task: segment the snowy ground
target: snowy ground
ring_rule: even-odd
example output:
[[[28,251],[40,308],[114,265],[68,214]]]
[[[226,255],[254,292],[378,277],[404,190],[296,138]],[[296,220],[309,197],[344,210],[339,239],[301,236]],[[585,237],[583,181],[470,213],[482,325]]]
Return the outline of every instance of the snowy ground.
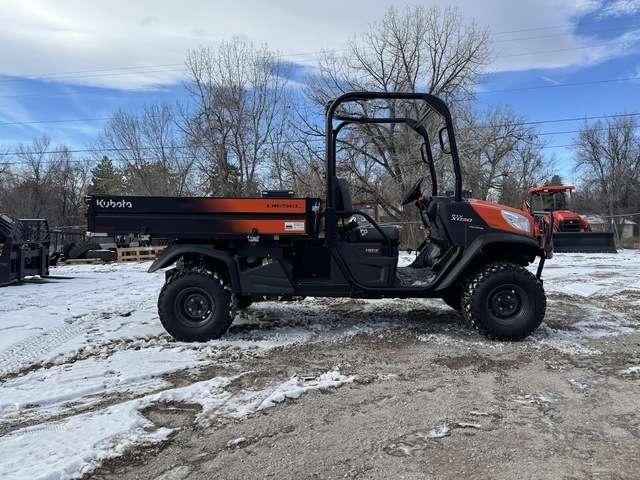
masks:
[[[156,298],[165,276],[162,272],[147,274],[148,263],[53,267],[51,274],[55,277],[0,289],[0,445],[0,477],[10,479],[61,479],[88,476],[107,461],[143,447],[164,442],[177,429],[153,423],[144,412],[159,403],[199,406],[192,422],[205,427],[220,418],[245,419],[288,398],[295,399],[312,390],[334,389],[358,381],[358,372],[347,372],[337,366],[319,374],[287,376],[276,371],[269,383],[228,388],[251,373],[240,368],[243,359],[258,357],[272,351],[310,345],[337,345],[359,335],[378,338],[404,330],[419,311],[424,313],[426,323],[435,312],[453,312],[439,300],[357,301],[357,309],[349,299],[308,299],[295,303],[265,303],[252,306],[223,339],[202,344],[187,344],[173,341],[160,326],[156,311]],[[568,356],[587,357],[600,353],[590,340],[622,337],[640,332],[640,251],[623,250],[616,254],[558,254],[547,263],[543,276],[549,303],[544,324],[523,344],[523,348],[552,350]],[[486,341],[459,322],[440,322],[437,329],[415,333],[425,345],[447,345],[462,351],[477,342],[498,347],[502,344]],[[640,379],[640,361],[636,356],[619,369],[617,375]],[[229,441],[240,443],[246,440],[241,437]]]

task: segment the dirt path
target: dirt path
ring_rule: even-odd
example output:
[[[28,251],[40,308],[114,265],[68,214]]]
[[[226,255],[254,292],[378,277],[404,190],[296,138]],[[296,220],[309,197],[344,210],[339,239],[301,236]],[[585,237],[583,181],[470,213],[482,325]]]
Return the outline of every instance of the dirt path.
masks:
[[[238,420],[226,418],[202,428],[193,423],[200,407],[189,405],[156,405],[144,414],[156,424],[178,429],[165,444],[132,452],[106,463],[89,477],[95,479],[304,479],[308,478],[411,479],[637,479],[640,456],[640,333],[594,339],[579,352],[533,342],[509,344],[486,341],[454,321],[436,324],[412,323],[407,329],[381,337],[363,334],[337,343],[304,345],[272,351],[262,357],[238,359],[237,371],[250,372],[228,388],[234,393],[283,381],[294,375],[314,377],[337,367],[345,375],[355,376],[353,383],[322,391],[314,391]],[[204,371],[201,376],[216,374]]]

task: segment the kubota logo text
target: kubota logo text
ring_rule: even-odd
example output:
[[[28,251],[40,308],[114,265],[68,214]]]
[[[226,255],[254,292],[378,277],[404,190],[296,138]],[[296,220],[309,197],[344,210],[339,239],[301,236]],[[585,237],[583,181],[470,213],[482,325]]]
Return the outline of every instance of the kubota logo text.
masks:
[[[123,199],[118,201],[111,199],[106,200],[104,199],[96,199],[96,206],[102,208],[123,208],[129,209],[133,208],[132,202]]]

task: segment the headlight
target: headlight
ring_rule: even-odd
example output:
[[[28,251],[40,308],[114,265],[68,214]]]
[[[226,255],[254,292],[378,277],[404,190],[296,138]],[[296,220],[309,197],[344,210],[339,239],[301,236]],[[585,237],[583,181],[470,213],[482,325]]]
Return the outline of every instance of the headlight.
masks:
[[[502,217],[513,227],[519,230],[521,230],[527,233],[531,231],[531,226],[528,218],[522,215],[509,211],[501,210]]]

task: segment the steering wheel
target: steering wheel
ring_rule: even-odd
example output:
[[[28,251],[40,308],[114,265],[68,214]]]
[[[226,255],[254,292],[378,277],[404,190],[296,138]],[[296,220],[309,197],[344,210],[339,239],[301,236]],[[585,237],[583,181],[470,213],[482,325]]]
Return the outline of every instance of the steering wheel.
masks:
[[[421,177],[412,187],[408,193],[405,196],[401,202],[401,205],[405,205],[411,202],[419,199],[422,195],[421,188],[424,177]]]

